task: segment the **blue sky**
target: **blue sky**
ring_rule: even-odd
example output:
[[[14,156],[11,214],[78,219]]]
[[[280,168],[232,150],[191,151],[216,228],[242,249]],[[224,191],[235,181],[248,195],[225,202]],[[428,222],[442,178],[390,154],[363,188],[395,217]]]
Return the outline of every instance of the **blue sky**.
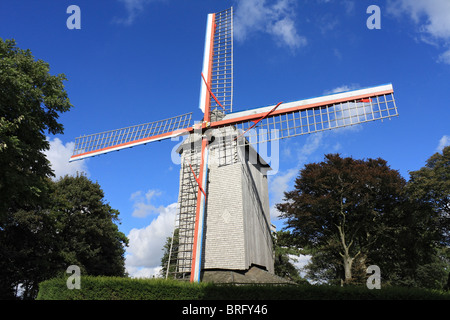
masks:
[[[3,0],[0,4],[0,36],[4,39],[14,38],[20,48],[31,50],[36,58],[49,62],[52,74],[63,73],[67,76],[66,88],[74,108],[59,118],[65,128],[65,135],[49,136],[52,147],[48,154],[57,175],[84,171],[94,181],[98,181],[105,192],[106,200],[121,213],[121,229],[130,239],[130,246],[127,250],[127,269],[133,276],[151,276],[159,266],[164,241],[171,233],[175,216],[178,187],[179,166],[171,160],[178,141],[167,140],[68,164],[76,136],[158,120],[192,111],[195,121],[203,117],[198,107],[204,38],[207,13],[223,10],[233,5],[235,10],[234,81],[234,111],[275,104],[280,101],[293,101],[339,91],[392,83],[400,116],[394,119],[280,141],[280,161],[278,171],[269,177],[271,206],[282,200],[282,192],[291,189],[299,170],[305,163],[321,161],[326,153],[338,153],[356,158],[383,158],[407,180],[409,171],[420,169],[431,155],[450,142],[450,4],[449,0],[338,0],[244,0],[236,1],[214,0],[103,0],[93,1],[71,0]],[[81,29],[68,30],[65,22],[71,15],[65,12],[70,5],[78,5],[81,10]],[[366,22],[370,15],[366,11],[370,5],[380,6],[381,29],[368,30]],[[273,224],[282,229],[283,223],[273,209]]]

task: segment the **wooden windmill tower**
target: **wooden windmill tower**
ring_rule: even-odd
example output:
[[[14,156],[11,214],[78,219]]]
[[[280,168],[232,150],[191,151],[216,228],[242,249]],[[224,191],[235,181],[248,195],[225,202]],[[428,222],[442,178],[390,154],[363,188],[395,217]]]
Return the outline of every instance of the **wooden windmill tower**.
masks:
[[[246,270],[252,265],[257,265],[273,274],[273,258],[270,223],[267,178],[266,174],[270,167],[257,153],[254,146],[290,137],[398,116],[391,83],[384,85],[291,102],[242,111],[233,112],[233,9],[208,14],[203,65],[201,75],[200,108],[204,114],[202,121],[192,126],[192,113],[183,114],[172,118],[80,137],[76,139],[74,152],[70,162],[155,141],[186,135],[187,137],[178,149],[181,157],[178,209],[177,219],[170,255],[174,260],[167,268],[167,275],[172,274],[178,278],[188,277],[192,282],[201,280],[202,270]]]

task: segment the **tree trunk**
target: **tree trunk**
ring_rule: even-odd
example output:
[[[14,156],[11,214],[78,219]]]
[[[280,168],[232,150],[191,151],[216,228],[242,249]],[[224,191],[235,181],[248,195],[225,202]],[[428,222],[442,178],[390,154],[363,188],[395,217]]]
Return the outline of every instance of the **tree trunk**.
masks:
[[[342,256],[343,260],[344,272],[344,284],[348,284],[352,279],[352,265],[354,258],[351,258],[347,253],[343,255]]]
[[[359,253],[359,252],[353,257],[350,256],[350,248],[353,244],[353,240],[352,236],[349,243],[347,243],[346,236],[346,214],[344,208],[344,189],[345,188],[341,187],[340,194],[340,214],[342,218],[338,226],[336,225],[338,232],[343,251],[339,253],[343,259],[344,275],[343,284],[341,281],[341,285],[350,283],[352,279],[352,264],[354,260]],[[341,176],[338,176],[338,179],[342,182]]]
[[[343,251],[339,253],[343,260],[344,274],[343,284],[347,284],[351,282],[352,278],[352,264],[354,260],[359,254],[361,252],[358,252],[355,256],[351,257],[350,254],[350,247],[352,246],[353,242],[352,240],[348,245],[345,238],[345,232],[343,227],[341,226],[337,226],[338,232],[339,230],[339,235],[341,242],[342,247]]]

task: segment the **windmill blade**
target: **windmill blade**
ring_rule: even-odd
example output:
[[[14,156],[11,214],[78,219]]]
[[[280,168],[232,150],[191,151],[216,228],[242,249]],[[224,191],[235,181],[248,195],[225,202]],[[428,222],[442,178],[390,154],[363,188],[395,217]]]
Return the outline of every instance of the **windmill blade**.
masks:
[[[117,151],[126,148],[133,147],[139,145],[170,138],[192,131],[192,128],[190,128],[192,113],[188,113],[182,115],[158,121],[118,129],[79,137],[75,139],[75,145],[74,152],[69,161],[79,160],[113,151]]]
[[[214,95],[221,104],[227,113],[232,112],[233,94],[233,7],[215,14],[215,19],[216,27],[214,36],[214,40],[211,82],[211,90]],[[215,99],[211,99],[211,108],[217,107],[219,106]]]
[[[209,105],[212,108],[219,107],[227,112],[232,112],[233,94],[233,7],[228,9],[214,14],[208,14],[206,31],[201,84],[200,101],[199,106],[203,113]]]
[[[214,33],[214,14],[208,14],[207,21],[205,40],[203,61],[202,74],[200,94],[199,108],[200,108],[204,114],[207,110],[209,102],[208,81],[210,81],[211,68],[213,40]],[[206,77],[206,80],[203,78]]]
[[[392,84],[339,93],[310,99],[286,103],[277,106],[271,106],[233,113],[225,116],[223,120],[212,123],[210,127],[215,128],[227,126],[234,126],[238,135],[245,133],[246,139],[239,139],[240,144],[251,142],[251,144],[258,143],[337,128],[398,116]],[[252,128],[257,122],[257,126]]]

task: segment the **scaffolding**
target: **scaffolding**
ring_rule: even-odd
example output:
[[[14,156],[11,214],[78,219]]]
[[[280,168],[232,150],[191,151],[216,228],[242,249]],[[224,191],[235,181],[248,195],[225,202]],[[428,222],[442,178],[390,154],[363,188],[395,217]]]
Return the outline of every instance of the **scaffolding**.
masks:
[[[189,280],[192,258],[192,251],[195,227],[197,195],[198,186],[194,176],[198,176],[200,167],[200,152],[195,148],[183,149],[180,173],[180,179],[178,203],[178,211],[172,236],[166,273],[166,278],[173,278],[183,280]],[[185,141],[191,140],[192,136]]]

